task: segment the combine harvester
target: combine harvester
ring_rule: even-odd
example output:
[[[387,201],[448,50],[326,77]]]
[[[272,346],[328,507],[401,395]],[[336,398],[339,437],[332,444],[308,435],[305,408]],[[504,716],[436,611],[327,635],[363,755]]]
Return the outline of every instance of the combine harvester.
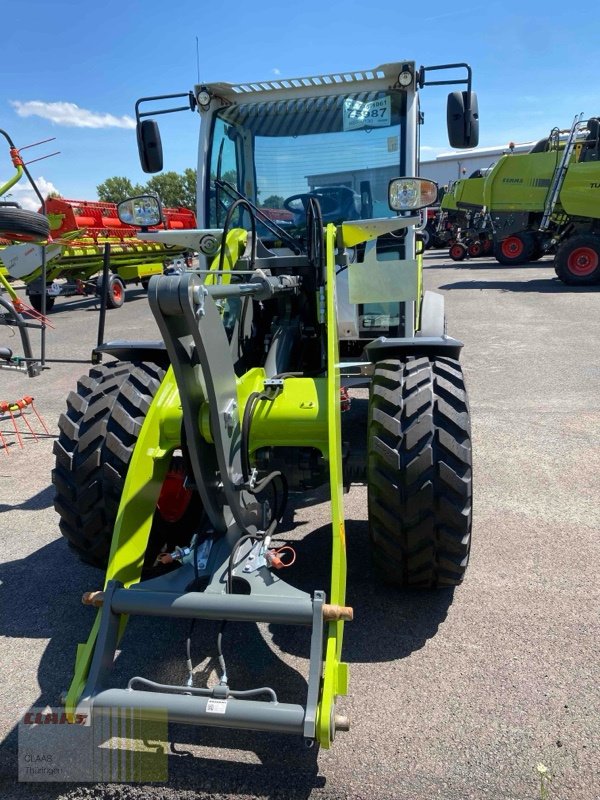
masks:
[[[546,253],[555,252],[554,266],[558,277],[567,284],[592,284],[600,282],[600,119],[583,120],[579,114],[568,131],[552,130],[548,137],[538,142],[529,153],[506,154],[489,170],[456,182],[452,190],[443,197],[442,208],[461,231],[449,250],[453,260],[462,260],[465,256],[483,254],[468,250],[474,241],[492,240],[494,257],[503,265],[516,265],[536,260]]]
[[[127,284],[140,283],[146,288],[152,275],[162,274],[165,262],[183,254],[186,249],[176,246],[167,246],[161,243],[145,243],[136,238],[136,229],[118,219],[116,203],[79,201],[49,197],[44,204],[50,227],[50,237],[46,244],[46,312],[51,311],[57,296],[98,295],[102,292],[102,278],[97,274],[102,270],[106,246],[110,245],[110,271],[108,279],[107,308],[119,308],[125,300],[125,288]],[[33,308],[41,312],[42,304],[43,280],[41,274],[41,252],[39,246],[14,244],[4,241],[6,245],[0,252],[6,275],[23,280]],[[196,227],[195,213],[185,208],[164,208],[162,228],[177,230]]]
[[[121,217],[138,221],[140,240],[199,251],[199,270],[151,278],[147,296],[163,342],[106,342],[95,354],[116,359],[95,367],[69,396],[60,421],[53,478],[61,532],[83,559],[107,570],[104,584],[83,597],[97,612],[88,642],[78,647],[73,679],[65,698],[67,714],[87,713],[92,722],[132,711],[145,719],[288,734],[329,748],[337,732],[349,728],[337,698],[348,691],[348,668],[341,653],[344,623],[353,617],[346,603],[346,543],[342,487],[358,481],[368,485],[368,519],[374,564],[380,579],[399,587],[453,587],[462,582],[469,560],[472,498],[469,407],[459,359],[462,343],[447,335],[443,297],[422,289],[422,249],[416,245],[421,210],[437,202],[437,185],[417,176],[419,89],[426,85],[463,84],[448,100],[448,131],[452,147],[475,147],[478,136],[477,105],[468,64],[417,67],[414,62],[399,62],[364,71],[238,84],[210,83],[184,94],[145,98],[136,104],[141,162],[146,173],[162,170],[162,149],[157,123],[149,117],[183,109],[163,106],[179,96],[201,120],[197,230],[159,230],[160,208],[155,198],[136,198],[121,204]],[[138,616],[216,621],[217,680],[195,672],[189,646],[177,659],[177,642],[164,655],[173,669],[162,680],[136,674],[115,687],[111,668],[126,622]],[[297,693],[243,644],[226,642],[233,623],[302,626],[308,629],[306,682]],[[329,588],[310,576],[311,562],[301,539],[285,545],[280,526],[288,502],[323,485],[331,490],[331,556]],[[370,385],[369,414],[359,446],[351,451],[342,441],[342,380]],[[306,175],[325,165],[348,170],[362,185],[359,209],[345,219],[346,186],[310,190]],[[282,196],[292,219],[260,208],[260,197]],[[401,177],[381,180],[379,170],[366,171],[378,156]],[[193,647],[212,653],[206,635],[197,637]],[[450,80],[432,80],[447,68],[462,73]],[[142,206],[154,204],[153,232]]]

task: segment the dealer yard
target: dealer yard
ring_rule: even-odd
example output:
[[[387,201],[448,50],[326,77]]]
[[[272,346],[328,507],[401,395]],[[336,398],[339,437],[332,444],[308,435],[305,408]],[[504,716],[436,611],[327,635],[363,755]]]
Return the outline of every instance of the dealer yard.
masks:
[[[355,621],[346,627],[345,656],[351,671],[350,691],[341,708],[352,720],[350,733],[339,733],[332,751],[305,750],[299,741],[273,736],[174,727],[176,746],[168,757],[169,787],[17,783],[17,721],[29,706],[56,705],[70,678],[76,645],[86,638],[93,613],[78,602],[83,591],[99,587],[100,573],[76,561],[59,534],[50,481],[53,435],[67,396],[85,366],[56,364],[36,380],[2,372],[2,400],[33,393],[52,435],[18,449],[8,417],[1,423],[10,453],[0,453],[1,498],[0,643],[0,796],[10,798],[175,798],[212,797],[359,798],[406,800],[486,798],[519,800],[540,797],[538,763],[547,767],[552,798],[590,800],[600,796],[600,672],[597,655],[599,636],[600,421],[599,296],[597,289],[573,288],[556,281],[549,261],[510,269],[484,259],[458,264],[431,250],[425,260],[425,287],[445,293],[450,333],[464,341],[463,362],[470,392],[474,461],[474,521],[472,558],[464,584],[453,592],[411,593],[377,587],[369,565],[365,487],[355,487],[345,498],[349,560],[348,601],[355,609]],[[182,679],[186,628],[182,621],[166,625],[138,618],[125,663],[117,666],[117,681],[136,667],[150,670],[144,645],[152,643],[151,667],[164,679]],[[56,328],[48,333],[48,356],[56,358],[88,358],[97,320],[94,300],[59,301],[50,319]],[[320,496],[315,505],[297,509],[289,525],[298,544],[298,570],[308,569],[326,585],[329,506]],[[256,663],[236,666],[238,680],[275,669],[293,690],[305,666],[293,635],[284,630],[271,638],[249,633]],[[107,338],[159,338],[143,291],[130,288],[126,306],[107,315]],[[224,648],[234,648],[238,634],[234,629]],[[268,658],[272,648],[284,661]]]

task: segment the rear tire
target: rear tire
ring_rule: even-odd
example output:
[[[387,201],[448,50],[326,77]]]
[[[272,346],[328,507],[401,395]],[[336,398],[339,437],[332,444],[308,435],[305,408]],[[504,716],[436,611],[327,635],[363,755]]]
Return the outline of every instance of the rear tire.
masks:
[[[460,364],[454,359],[439,357],[433,360],[418,358],[405,362],[393,360],[376,363],[369,402],[368,449],[368,497],[370,536],[375,567],[385,581],[399,587],[445,587],[459,585],[463,579],[469,559],[471,534],[472,480],[470,430],[468,401]]]
[[[572,237],[560,245],[556,254],[554,264],[557,276],[563,283],[570,285],[592,285],[600,282],[600,237],[590,234],[581,234]]]
[[[508,266],[514,266],[526,263],[530,261],[534,253],[535,243],[533,238],[530,234],[524,233],[517,233],[507,237],[501,241],[494,244],[493,254],[496,259],[500,264]]]
[[[59,419],[59,437],[54,446],[56,465],[52,473],[52,481],[56,490],[54,505],[60,519],[59,526],[62,534],[83,561],[102,568],[106,567],[116,518],[130,461],[146,414],[164,375],[164,370],[153,363],[141,362],[114,362],[94,368],[78,381],[77,391],[69,394],[66,411]],[[178,519],[173,527],[161,519],[157,511],[146,553],[145,565],[150,567],[165,542],[187,544],[191,535],[190,526],[185,519]],[[196,521],[199,517],[197,505],[184,515],[193,514]]]

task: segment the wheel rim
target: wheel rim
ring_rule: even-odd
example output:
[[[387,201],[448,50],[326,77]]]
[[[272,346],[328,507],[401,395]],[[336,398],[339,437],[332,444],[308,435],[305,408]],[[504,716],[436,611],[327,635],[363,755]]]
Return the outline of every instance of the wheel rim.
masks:
[[[516,236],[512,236],[502,241],[501,248],[503,256],[510,258],[517,258],[522,255],[524,248],[523,240]]]
[[[480,255],[481,251],[481,246],[479,243],[475,243],[469,246],[469,253],[472,257],[476,257]]]
[[[455,258],[459,258],[462,256],[463,252],[463,247],[458,244],[454,244],[450,250],[450,255]]]
[[[567,268],[573,274],[581,277],[590,275],[597,269],[599,261],[598,253],[592,247],[578,247],[569,254],[567,261]]]
[[[118,281],[114,281],[112,288],[112,292],[113,298],[117,303],[122,299],[123,293],[122,285]]]

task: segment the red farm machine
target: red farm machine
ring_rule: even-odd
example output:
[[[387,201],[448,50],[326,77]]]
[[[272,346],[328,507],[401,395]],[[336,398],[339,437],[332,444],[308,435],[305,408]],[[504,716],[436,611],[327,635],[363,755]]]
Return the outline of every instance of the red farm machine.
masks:
[[[185,251],[178,246],[170,247],[156,243],[144,243],[135,237],[135,229],[118,219],[116,203],[70,200],[62,198],[49,197],[45,203],[45,212],[49,220],[50,236],[44,245],[47,265],[45,281],[41,273],[41,246],[3,241],[6,246],[0,252],[0,258],[9,277],[23,280],[33,308],[41,312],[44,285],[46,290],[45,311],[51,311],[57,296],[94,295],[101,293],[102,277],[98,275],[102,269],[106,247],[109,246],[110,269],[108,279],[108,308],[118,308],[124,303],[126,284],[141,283],[146,289],[150,276],[163,273],[164,264],[184,255]],[[195,213],[185,208],[165,208],[163,212],[164,221],[159,228],[176,230],[196,227]]]

